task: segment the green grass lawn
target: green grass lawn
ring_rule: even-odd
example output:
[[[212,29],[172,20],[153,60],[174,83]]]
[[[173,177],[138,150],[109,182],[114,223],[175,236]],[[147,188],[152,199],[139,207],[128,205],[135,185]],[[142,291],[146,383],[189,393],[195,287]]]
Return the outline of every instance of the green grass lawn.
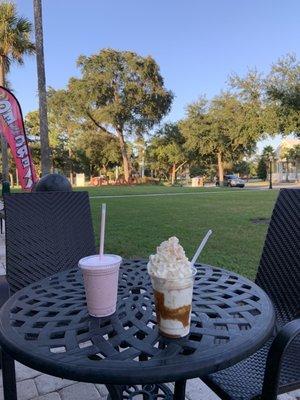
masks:
[[[164,240],[174,235],[178,237],[188,256],[192,256],[200,241],[208,229],[212,229],[213,233],[201,257],[203,262],[233,270],[251,278],[255,276],[267,228],[267,224],[255,224],[250,220],[270,217],[278,191],[262,191],[209,188],[189,188],[154,186],[105,187],[88,189],[91,199],[92,213],[97,243],[99,239],[99,218],[101,202],[106,202],[108,209],[106,235],[106,252],[119,254],[128,258],[143,257],[148,258],[150,254],[155,252],[157,246]],[[175,194],[166,196],[138,196],[136,195],[155,194]],[[125,197],[111,197],[125,195]],[[99,199],[95,196],[104,196]]]
[[[155,185],[138,185],[134,186],[129,185],[127,186],[113,186],[91,187],[79,188],[74,190],[88,190],[91,196],[109,196],[126,195],[149,194],[154,194],[177,193],[197,193],[205,191],[213,191],[228,190],[227,188],[209,187],[198,188],[188,187],[173,186]]]

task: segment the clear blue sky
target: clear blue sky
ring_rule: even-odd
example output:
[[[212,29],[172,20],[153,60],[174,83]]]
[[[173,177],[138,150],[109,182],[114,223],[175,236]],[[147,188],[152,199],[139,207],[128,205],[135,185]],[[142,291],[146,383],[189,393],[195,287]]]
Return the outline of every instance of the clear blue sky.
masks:
[[[78,75],[76,60],[80,54],[89,55],[107,47],[123,50],[133,50],[140,54],[153,56],[160,66],[166,87],[174,92],[175,98],[172,109],[166,120],[174,121],[183,117],[186,105],[198,98],[200,94],[205,94],[210,98],[226,87],[227,76],[231,73],[245,74],[249,67],[256,67],[259,71],[268,72],[271,65],[281,56],[293,51],[299,58],[300,52],[300,0],[138,0],[43,0],[44,40],[47,85],[57,88],[64,87],[71,76]],[[26,58],[24,67],[13,66],[9,79],[21,103],[24,115],[29,111],[37,108],[37,85],[35,57]],[[19,13],[33,21],[32,0],[15,0]]]

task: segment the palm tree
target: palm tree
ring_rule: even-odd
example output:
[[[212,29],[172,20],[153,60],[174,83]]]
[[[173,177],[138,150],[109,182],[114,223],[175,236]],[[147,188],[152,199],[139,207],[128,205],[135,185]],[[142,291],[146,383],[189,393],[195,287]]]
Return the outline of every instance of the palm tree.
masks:
[[[269,189],[272,189],[273,185],[272,178],[272,165],[275,159],[276,155],[274,150],[272,146],[269,145],[269,146],[264,147],[262,154],[267,163],[268,161],[269,163]]]
[[[43,39],[42,14],[42,7],[41,0],[34,0],[34,9],[35,31],[37,62],[38,87],[39,97],[39,109],[40,129],[41,151],[41,170],[43,175],[50,173],[51,163],[51,157],[49,143],[48,130],[47,107],[47,99],[46,86],[45,71],[44,60]]]
[[[17,16],[16,6],[9,2],[1,2],[0,5],[0,86],[7,86],[7,81],[6,77],[12,63],[16,62],[21,65],[24,63],[23,57],[27,54],[33,54],[35,50],[35,46],[30,40],[30,35],[32,31],[32,24],[26,18]],[[2,171],[3,179],[7,180],[9,171],[8,168],[8,163],[7,144],[5,138],[1,134],[2,158]]]

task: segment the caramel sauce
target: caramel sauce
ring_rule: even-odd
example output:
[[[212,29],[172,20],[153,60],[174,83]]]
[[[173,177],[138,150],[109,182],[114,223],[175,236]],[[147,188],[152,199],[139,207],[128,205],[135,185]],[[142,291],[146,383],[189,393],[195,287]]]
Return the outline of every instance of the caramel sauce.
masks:
[[[189,325],[189,320],[191,308],[191,305],[184,305],[184,306],[172,309],[165,306],[164,301],[164,294],[155,290],[154,291],[155,305],[156,307],[157,321],[159,325],[161,318],[166,319],[176,320],[181,322],[185,328]]]

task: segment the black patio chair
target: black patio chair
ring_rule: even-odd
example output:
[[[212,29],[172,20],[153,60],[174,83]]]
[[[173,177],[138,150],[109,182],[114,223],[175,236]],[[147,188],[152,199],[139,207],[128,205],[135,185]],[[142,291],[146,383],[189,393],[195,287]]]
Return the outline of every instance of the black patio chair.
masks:
[[[21,193],[4,196],[5,211],[6,253],[6,276],[0,276],[0,306],[8,299],[9,295],[32,283],[62,270],[69,269],[77,266],[79,259],[85,256],[95,254],[95,246],[88,192],[37,192],[35,193]],[[1,354],[1,370],[11,381],[15,381],[15,371],[14,360],[7,354]],[[6,388],[8,396],[12,388]]]
[[[88,255],[95,254],[95,246],[88,192],[37,192],[35,193],[21,193],[4,196],[6,226],[5,224],[6,238],[6,277],[9,287],[10,293],[14,293],[29,284],[60,271],[77,266],[79,259]],[[6,288],[2,278],[1,293]]]
[[[77,266],[80,258],[90,255],[95,254],[95,245],[89,200],[87,192],[56,192],[21,193],[4,196],[5,211],[6,253],[6,276],[0,276],[0,306],[8,299],[9,295],[32,283],[62,270],[69,269]],[[11,381],[15,381],[15,369],[14,360],[7,354],[1,354],[1,366],[3,375],[8,376]],[[5,388],[6,395],[14,395],[12,388]]]
[[[224,400],[248,400],[252,399],[275,400],[277,395],[300,388],[300,189],[281,189],[271,219],[264,246],[256,279],[256,283],[266,291],[273,303],[276,315],[276,326],[273,338],[257,352],[248,358],[229,368],[201,379]]]

